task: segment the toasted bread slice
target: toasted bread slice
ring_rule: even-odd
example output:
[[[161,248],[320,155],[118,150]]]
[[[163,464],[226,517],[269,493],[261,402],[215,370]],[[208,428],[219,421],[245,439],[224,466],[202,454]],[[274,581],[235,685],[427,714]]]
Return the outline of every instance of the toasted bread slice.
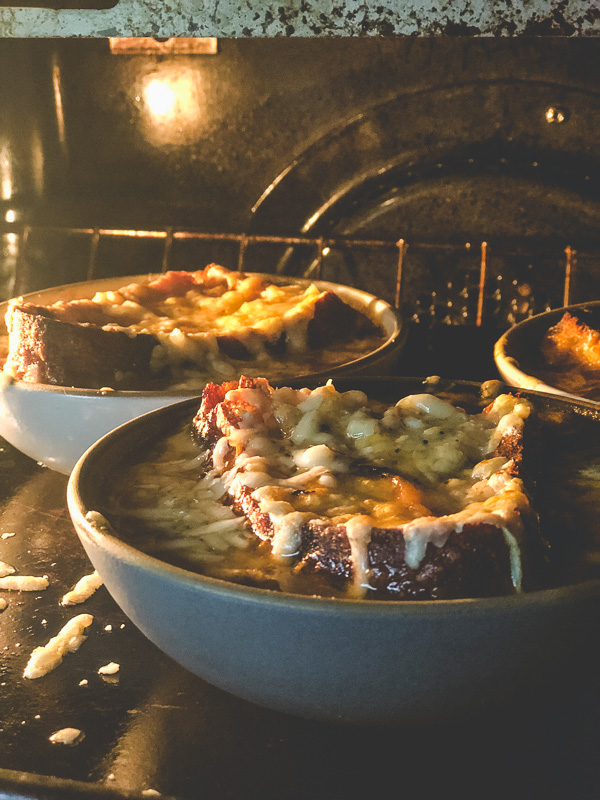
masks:
[[[212,467],[221,478],[232,502],[247,518],[255,534],[271,546],[274,557],[287,560],[293,570],[315,570],[329,575],[336,585],[347,584],[350,595],[400,599],[454,598],[505,594],[522,590],[529,540],[538,542],[537,521],[521,478],[524,421],[531,411],[528,401],[502,394],[480,414],[471,415],[432,395],[413,395],[391,406],[370,403],[362,392],[338,393],[331,384],[312,390],[273,389],[265,379],[245,379],[207,387],[193,427],[209,453]]]

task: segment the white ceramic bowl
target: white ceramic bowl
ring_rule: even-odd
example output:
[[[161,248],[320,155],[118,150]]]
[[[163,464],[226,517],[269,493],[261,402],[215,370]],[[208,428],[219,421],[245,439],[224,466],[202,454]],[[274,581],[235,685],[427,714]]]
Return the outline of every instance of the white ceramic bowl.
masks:
[[[104,392],[97,390],[75,389],[3,379],[0,373],[0,435],[28,456],[59,472],[69,474],[78,459],[90,445],[106,433],[127,421],[147,412],[198,394],[202,390]],[[318,287],[335,290],[342,299],[365,313],[383,328],[385,339],[380,347],[356,360],[331,368],[326,374],[387,374],[393,370],[406,339],[406,328],[395,311],[388,303],[360,290],[323,281],[313,281]],[[133,275],[71,284],[28,294],[23,298],[31,302],[45,304],[94,296],[95,292],[116,289],[133,281],[149,280],[157,275]],[[3,302],[0,306],[0,335],[5,334],[4,318],[8,304]],[[281,278],[269,275],[269,279],[286,283],[293,281],[308,285],[312,282],[304,279]],[[320,377],[326,373],[314,373],[306,378]]]
[[[183,666],[216,686],[253,702],[285,712],[327,721],[412,725],[455,718],[457,714],[483,710],[501,703],[553,676],[562,683],[597,651],[600,607],[600,578],[560,582],[552,588],[504,597],[467,600],[395,601],[328,599],[247,587],[207,577],[169,564],[140,551],[119,537],[119,532],[90,522],[85,515],[92,510],[111,516],[106,504],[110,483],[140,446],[156,442],[162,431],[194,416],[198,406],[193,400],[137,418],[97,442],[77,464],[69,480],[68,505],[79,539],[115,601],[150,640]],[[424,382],[416,379],[337,379],[337,389],[359,388],[376,397],[394,392],[396,398],[423,390]],[[570,408],[567,400],[528,393],[539,412],[547,411],[552,424],[559,414],[570,413],[583,425],[600,428],[600,412],[583,405]],[[477,397],[478,385],[441,381],[436,391],[459,391],[463,397]],[[558,528],[569,544],[576,540],[577,531]]]
[[[541,348],[541,343],[548,330],[559,322],[565,312],[576,313],[589,317],[589,325],[600,329],[600,301],[591,301],[585,303],[577,304],[550,310],[527,319],[513,326],[499,338],[494,347],[494,359],[499,373],[508,384],[521,388],[550,393],[577,400],[595,401],[567,391],[542,379],[541,375],[544,363]]]

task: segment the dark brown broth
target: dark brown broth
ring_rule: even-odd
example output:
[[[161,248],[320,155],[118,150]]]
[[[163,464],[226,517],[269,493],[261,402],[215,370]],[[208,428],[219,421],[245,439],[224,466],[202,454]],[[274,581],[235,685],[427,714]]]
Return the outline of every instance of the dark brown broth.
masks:
[[[600,401],[600,370],[596,369],[586,368],[582,365],[572,364],[565,364],[553,367],[543,362],[535,371],[535,375],[549,386],[574,395],[595,401]]]

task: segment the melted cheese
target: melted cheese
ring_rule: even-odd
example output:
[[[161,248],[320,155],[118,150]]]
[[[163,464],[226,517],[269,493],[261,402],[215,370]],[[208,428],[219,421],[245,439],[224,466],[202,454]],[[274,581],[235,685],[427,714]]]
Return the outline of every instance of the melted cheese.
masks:
[[[521,581],[518,546],[522,515],[529,506],[521,481],[511,475],[512,461],[493,453],[506,435],[520,434],[531,407],[527,402],[509,395],[500,395],[483,414],[472,415],[431,394],[413,395],[384,410],[371,407],[362,392],[337,393],[331,384],[312,391],[272,390],[263,386],[230,391],[223,402],[239,413],[239,428],[231,423],[216,448],[215,467],[229,493],[236,499],[243,488],[250,491],[260,510],[273,521],[272,543],[274,556],[290,556],[298,551],[303,523],[315,519],[332,526],[344,525],[350,545],[355,586],[368,587],[369,575],[368,547],[373,528],[399,528],[404,536],[406,565],[417,570],[429,544],[442,548],[451,532],[461,532],[466,523],[485,522],[503,531],[510,553],[513,584],[518,591]],[[223,454],[233,449],[237,454],[232,466]]]
[[[271,378],[310,373],[354,360],[375,349],[383,343],[382,331],[375,332],[367,338],[356,338],[354,330],[349,330],[337,339],[335,348],[309,346],[308,329],[318,303],[327,293],[313,284],[276,284],[261,276],[229,271],[215,264],[196,272],[169,272],[146,283],[134,283],[115,291],[97,292],[92,298],[57,302],[47,306],[55,318],[64,322],[96,326],[108,331],[121,331],[132,337],[141,334],[153,335],[157,341],[150,358],[150,369],[157,383],[163,380],[166,367],[171,388],[203,388],[209,380],[228,380],[239,376],[239,359],[244,360],[246,374],[269,374]],[[43,379],[38,365],[31,363],[25,370],[19,356],[19,338],[15,333],[15,342],[4,346],[0,337],[0,366],[6,360],[2,374],[6,380],[17,379],[36,383]],[[13,331],[12,318],[14,310],[23,303],[23,298],[15,298],[9,302],[6,318],[7,331]]]
[[[95,570],[94,572],[81,578],[73,588],[73,589],[66,593],[61,600],[61,605],[65,606],[77,604],[81,603],[90,598],[93,594],[103,583],[101,577]]]
[[[65,624],[58,634],[42,647],[35,648],[31,655],[22,676],[29,679],[36,679],[44,676],[60,664],[67,653],[76,651],[87,638],[84,633],[87,628],[93,621],[93,617],[88,614],[82,614],[75,617]]]

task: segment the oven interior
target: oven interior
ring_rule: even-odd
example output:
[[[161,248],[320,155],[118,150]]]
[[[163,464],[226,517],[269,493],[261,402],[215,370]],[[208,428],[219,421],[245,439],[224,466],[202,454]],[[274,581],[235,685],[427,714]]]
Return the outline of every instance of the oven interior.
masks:
[[[600,204],[598,132],[600,125],[597,42],[584,39],[384,39],[205,40],[195,53],[169,45],[152,52],[110,40],[5,40],[0,43],[0,60],[13,77],[2,88],[4,112],[0,124],[1,217],[0,299],[51,286],[87,279],[170,269],[197,269],[211,262],[263,272],[320,277],[364,288],[399,306],[411,330],[401,369],[406,375],[429,373],[480,380],[493,374],[492,345],[499,334],[516,322],[550,308],[600,297]]]
[[[158,42],[151,52],[116,46],[107,39],[0,39],[0,299],[72,281],[170,269],[197,269],[210,262],[273,273],[320,276],[364,288],[399,306],[410,328],[399,373],[483,380],[497,376],[491,349],[498,335],[519,320],[565,303],[600,298],[599,47],[594,39],[525,38],[231,39],[207,42],[197,52],[177,51],[176,42]],[[46,680],[25,686],[21,672],[27,653],[58,630],[66,617],[59,598],[90,568],[84,554],[73,545],[73,530],[64,505],[66,478],[3,446],[0,459],[2,558],[33,574],[48,573],[54,581],[45,596],[12,600],[1,616],[0,728],[3,736],[0,795],[16,799],[174,797],[297,799],[387,796],[392,785],[431,798],[455,788],[477,797],[520,797],[598,797],[597,655],[577,661],[568,679],[547,671],[514,703],[442,724],[389,731],[318,725],[252,706],[195,679],[152,646],[104,593],[92,600],[97,630],[88,643]],[[88,734],[77,748],[56,748],[47,741],[51,732],[74,723]],[[119,661],[122,678],[99,679],[99,665]]]

